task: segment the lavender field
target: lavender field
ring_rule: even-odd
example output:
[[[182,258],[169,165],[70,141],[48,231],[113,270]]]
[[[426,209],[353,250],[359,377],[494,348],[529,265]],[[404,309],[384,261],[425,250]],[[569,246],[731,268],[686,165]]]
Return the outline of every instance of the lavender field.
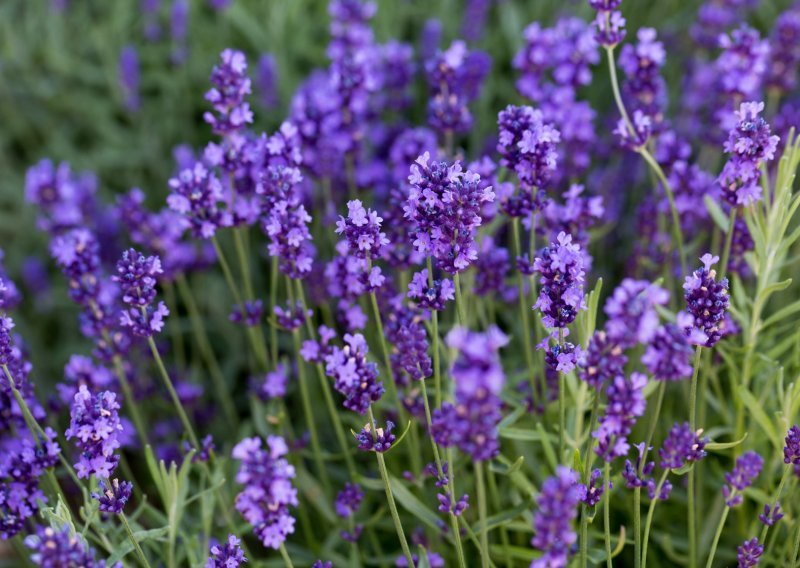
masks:
[[[800,567],[800,213],[800,2],[777,0],[115,0],[6,0],[0,4],[0,534],[0,567],[87,568],[388,567]]]

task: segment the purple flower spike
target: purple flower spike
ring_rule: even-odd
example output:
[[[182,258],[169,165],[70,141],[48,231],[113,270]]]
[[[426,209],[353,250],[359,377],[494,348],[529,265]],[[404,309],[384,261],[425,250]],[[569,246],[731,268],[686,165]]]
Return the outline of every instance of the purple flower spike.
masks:
[[[659,451],[659,455],[661,459],[660,466],[665,469],[679,469],[684,466],[687,462],[695,462],[705,457],[706,453],[704,449],[707,439],[699,437],[702,431],[693,432],[687,423],[682,424],[676,424],[673,426]]]
[[[411,173],[408,178],[410,186],[407,202],[404,207],[404,215],[413,225],[414,246],[419,253],[435,258],[438,267],[450,273],[462,272],[477,258],[477,249],[474,242],[474,233],[482,223],[481,208],[484,203],[493,201],[495,196],[491,187],[484,187],[479,176],[469,171],[463,172],[459,161],[452,164],[441,161],[432,161],[427,151],[411,167]]]
[[[558,156],[556,146],[560,141],[560,133],[552,124],[544,122],[541,111],[528,106],[517,107],[510,105],[498,115],[499,135],[497,149],[501,156],[501,165],[516,171],[521,181],[530,186],[544,186],[555,170]]]
[[[344,335],[345,346],[341,348],[335,347],[332,352],[326,359],[326,374],[334,380],[334,387],[345,396],[344,407],[363,415],[371,404],[378,401],[384,392],[383,384],[378,380],[378,369],[376,363],[367,361],[366,356],[368,349],[364,336],[360,334],[348,334]]]
[[[78,477],[87,478],[93,473],[99,478],[108,479],[118,464],[119,456],[113,453],[121,446],[119,438],[123,428],[118,413],[120,406],[113,392],[107,391],[92,395],[85,386],[81,386],[75,396],[70,415],[70,425],[65,434],[67,439],[76,438],[75,443],[82,452],[75,466]]]
[[[241,541],[234,535],[229,535],[225,545],[217,544],[210,546],[210,556],[206,562],[205,568],[239,568],[243,563],[248,562],[241,547]]]
[[[128,111],[134,112],[138,110],[140,106],[139,88],[140,74],[138,53],[134,47],[129,45],[124,47],[120,54],[118,68],[118,77],[119,85],[123,95],[124,105]]]
[[[625,365],[628,360],[621,347],[609,339],[605,331],[596,331],[589,342],[581,369],[580,378],[594,388],[599,389],[602,385],[616,376],[623,374]]]
[[[232,457],[242,463],[236,476],[236,482],[244,486],[242,491],[237,495],[235,506],[246,521],[252,525],[255,534],[265,547],[278,549],[294,530],[295,520],[289,512],[289,508],[298,506],[297,490],[293,486],[292,481],[295,477],[295,469],[286,459],[289,450],[284,439],[278,436],[270,436],[264,448],[260,438],[246,438],[233,448]]]
[[[793,464],[796,466],[800,466],[800,426],[794,424],[788,431],[785,440],[785,445],[783,449],[784,461],[787,464]]]
[[[350,200],[348,204],[348,217],[340,216],[336,226],[336,234],[343,234],[346,238],[350,248],[358,258],[376,258],[380,255],[382,247],[389,244],[389,241],[381,230],[381,224],[383,220],[374,210],[364,208],[361,200]]]
[[[103,512],[115,514],[120,514],[131,495],[133,487],[132,482],[123,481],[121,482],[115,478],[108,484],[103,480],[99,480],[99,493],[92,493],[92,498],[99,500],[99,510]]]
[[[565,466],[558,466],[555,476],[549,478],[543,483],[539,501],[539,507],[534,517],[534,529],[535,535],[532,541],[532,545],[543,552],[542,556],[531,562],[531,568],[566,567],[572,545],[578,540],[573,524],[578,514],[578,506],[584,497],[578,474]]]
[[[584,487],[585,495],[581,501],[591,508],[599,503],[606,489],[611,489],[611,483],[610,481],[607,487],[602,480],[602,471],[599,469],[594,469],[591,474],[589,484]]]
[[[409,285],[407,297],[416,303],[422,308],[431,310],[440,311],[444,310],[446,302],[454,300],[455,294],[455,290],[452,280],[445,278],[433,280],[433,286],[429,286],[428,269],[423,269],[413,275],[412,279]]]
[[[338,516],[342,518],[347,518],[352,516],[357,512],[364,497],[364,492],[358,484],[350,483],[345,483],[344,487],[337,495],[335,502],[335,509]]]
[[[396,439],[396,437],[392,432],[395,426],[393,422],[387,420],[385,428],[375,426],[374,435],[373,429],[371,424],[367,423],[361,431],[355,436],[358,443],[358,448],[363,451],[374,451],[379,453],[383,453],[389,450]]]
[[[669,298],[669,293],[661,287],[646,281],[625,278],[606,302],[604,310],[609,318],[606,324],[606,330],[610,340],[625,349],[632,347],[636,344],[648,344],[654,337],[659,324],[659,317],[656,307],[665,305]]]
[[[543,249],[534,261],[534,269],[541,274],[541,287],[537,301],[533,307],[540,310],[543,316],[542,321],[546,328],[563,328],[572,323],[580,310],[585,309],[583,286],[584,282],[583,257],[580,245],[573,243],[571,235],[561,232],[554,243]]]
[[[678,314],[679,324],[668,323],[659,327],[642,357],[641,361],[656,380],[664,381],[666,380],[675,381],[687,378],[692,374],[692,358],[693,350],[685,330],[685,326],[678,325],[683,321],[691,323],[692,317],[687,314]]]
[[[781,507],[779,503],[775,503],[774,508],[768,504],[765,503],[763,513],[758,516],[759,520],[765,525],[770,527],[782,519],[784,515],[781,510]]]
[[[626,20],[619,11],[599,11],[595,19],[594,24],[596,29],[595,38],[599,44],[608,48],[613,48],[625,38],[626,34],[625,26]]]
[[[683,287],[685,291],[684,296],[687,303],[688,312],[693,316],[692,326],[686,330],[693,343],[701,344],[706,347],[713,347],[722,337],[725,315],[729,305],[728,286],[728,279],[716,280],[716,272],[711,268],[720,258],[707,253],[700,259],[703,264],[702,268],[695,270],[692,275],[686,277]],[[692,338],[696,336],[697,340]]]
[[[122,568],[122,562],[117,562],[113,565],[107,565],[105,561],[95,559],[95,550],[88,546],[82,538],[72,534],[72,530],[68,525],[64,525],[61,529],[57,530],[50,527],[37,527],[35,533],[27,537],[24,542],[25,546],[31,550],[30,560],[37,566],[44,568],[53,568],[67,566],[79,566],[83,568]]]
[[[645,114],[640,110],[636,109],[633,114],[632,121],[633,133],[624,118],[620,118],[614,131],[623,147],[635,150],[644,146],[647,142],[652,132],[652,121],[651,117]]]
[[[167,204],[174,211],[184,216],[195,237],[206,239],[213,237],[217,229],[229,226],[233,223],[230,213],[219,208],[219,204],[223,199],[223,190],[219,179],[201,163],[197,162],[192,168],[183,170],[175,177],[169,180],[169,186],[172,192],[167,198]]]
[[[599,426],[591,435],[599,441],[595,452],[606,461],[611,462],[614,458],[626,455],[629,449],[627,438],[637,418],[644,414],[646,403],[643,390],[647,383],[647,378],[644,374],[634,372],[628,379],[621,375],[614,378],[607,388],[608,403],[605,414],[600,418]]]
[[[733,470],[725,475],[726,486],[723,486],[722,492],[728,506],[732,507],[741,503],[743,499],[740,493],[750,486],[761,471],[764,462],[760,455],[753,451],[744,454],[737,459]]]
[[[160,301],[154,308],[156,278],[163,273],[160,260],[157,256],[146,257],[133,249],[125,250],[117,265],[117,274],[112,279],[120,285],[123,302],[130,306],[121,313],[120,324],[124,327],[128,327],[134,335],[141,337],[150,337],[161,331],[169,311],[164,303]]]
[[[764,551],[764,547],[757,538],[753,538],[753,539],[746,541],[737,548],[737,554],[738,568],[753,568],[758,565],[761,557]]]
[[[226,48],[220,55],[220,64],[214,67],[211,76],[212,89],[206,93],[206,98],[212,105],[217,115],[207,111],[204,116],[205,121],[211,125],[215,133],[221,135],[228,135],[242,129],[253,120],[253,116],[245,97],[251,93],[251,82],[247,75],[247,64],[246,57],[242,52]]]

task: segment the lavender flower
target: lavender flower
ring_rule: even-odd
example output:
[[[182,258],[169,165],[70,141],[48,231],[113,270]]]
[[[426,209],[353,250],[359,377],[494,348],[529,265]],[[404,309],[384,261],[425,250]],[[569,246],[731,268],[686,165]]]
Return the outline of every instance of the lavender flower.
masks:
[[[266,373],[262,383],[252,386],[261,400],[268,400],[285,397],[287,385],[289,379],[288,370],[284,364],[278,364],[273,371]]]
[[[760,521],[767,526],[772,527],[785,516],[781,511],[780,503],[775,502],[774,508],[768,504],[764,505],[763,513],[758,516],[759,520]]]
[[[669,298],[669,293],[661,287],[646,281],[625,278],[605,303],[604,310],[609,319],[606,324],[606,330],[610,340],[626,349],[632,347],[637,343],[646,344],[653,340],[659,323],[659,317],[655,307],[665,305]]]
[[[206,94],[206,98],[212,105],[217,114],[206,112],[204,116],[205,121],[211,125],[215,133],[223,136],[238,132],[254,120],[249,105],[244,98],[251,93],[251,82],[246,73],[247,69],[246,57],[242,52],[226,48],[220,55],[220,64],[214,67],[211,76],[212,88]]]
[[[404,208],[406,218],[413,223],[414,246],[420,253],[431,256],[436,260],[438,267],[450,273],[460,272],[468,267],[477,257],[473,233],[482,223],[480,208],[483,203],[493,201],[495,195],[491,187],[481,187],[480,176],[469,171],[463,172],[459,161],[452,164],[430,160],[430,155],[426,152],[412,165],[409,177],[410,189],[407,202]]]
[[[76,438],[75,443],[81,451],[79,459],[75,466],[78,477],[87,478],[94,473],[99,478],[108,479],[118,464],[119,456],[114,453],[121,446],[120,437],[123,427],[118,414],[120,407],[113,392],[105,391],[92,395],[83,384],[75,395],[70,415],[70,425],[65,434],[67,439]]]
[[[725,152],[732,155],[723,168],[719,178],[719,183],[724,197],[733,206],[747,206],[761,199],[760,168],[761,164],[773,160],[780,138],[772,134],[768,124],[759,114],[764,108],[764,102],[747,102],[741,104],[740,109],[735,114],[737,122],[730,131],[724,145]]]
[[[412,380],[420,380],[432,375],[432,363],[428,351],[428,344],[426,330],[419,317],[416,317],[406,310],[390,315],[386,331],[387,338],[393,347],[390,357],[391,364],[396,381],[406,377]]]
[[[210,547],[210,556],[206,562],[205,568],[238,568],[247,561],[244,552],[241,548],[241,542],[236,536],[231,534],[224,545],[219,544],[215,544]]]
[[[625,45],[620,52],[619,63],[628,78],[623,87],[624,92],[633,103],[629,108],[634,111],[638,110],[650,117],[655,130],[664,121],[663,114],[666,104],[666,85],[659,72],[666,59],[666,54],[662,43],[657,40],[657,31],[653,28],[640,28],[637,33],[638,44],[634,45]]]
[[[66,566],[79,566],[83,568],[106,568],[108,564],[104,561],[95,559],[95,550],[88,546],[83,539],[73,534],[68,524],[57,530],[50,527],[37,526],[35,533],[27,537],[24,542],[25,546],[31,550],[30,560],[42,568],[56,568]],[[122,562],[117,562],[107,568],[123,568]]]
[[[800,17],[800,13],[795,5],[781,14],[774,22],[769,40],[770,46],[770,55],[767,72],[766,84],[769,89],[783,94],[792,91],[797,83],[797,68],[800,61]]]
[[[619,375],[624,374],[624,369],[627,359],[621,347],[609,339],[607,333],[601,330],[595,332],[589,342],[581,367],[580,378],[594,388],[599,390],[604,383]]]
[[[585,309],[583,287],[584,281],[583,258],[580,245],[573,243],[571,236],[561,232],[550,246],[543,249],[534,261],[534,269],[541,274],[541,287],[538,298],[533,308],[541,311],[543,325],[548,328],[564,328],[574,321],[578,311]]]
[[[721,339],[724,323],[724,319],[729,303],[727,279],[716,281],[716,272],[712,268],[713,264],[719,261],[719,257],[707,253],[700,259],[703,264],[702,268],[695,270],[692,275],[686,277],[683,287],[685,291],[684,295],[688,311],[693,317],[692,327],[686,330],[692,341],[707,347],[712,347]]]
[[[341,348],[335,347],[330,355],[326,356],[326,374],[334,380],[334,387],[345,396],[344,407],[363,415],[371,404],[378,401],[384,392],[383,384],[378,380],[378,369],[375,363],[367,361],[366,356],[368,349],[364,336],[360,334],[348,334],[344,335],[345,346]]]
[[[621,375],[614,378],[606,390],[608,402],[605,414],[600,418],[598,427],[591,435],[599,441],[595,452],[606,461],[611,462],[614,458],[626,455],[629,449],[627,438],[637,418],[644,414],[646,403],[643,390],[647,383],[647,378],[644,374],[633,372],[628,379]]]
[[[219,179],[201,163],[197,162],[192,168],[181,171],[178,176],[168,180],[171,193],[167,198],[167,203],[172,210],[184,216],[195,237],[206,239],[212,238],[218,229],[232,225],[232,217],[230,213],[220,208],[219,204],[223,199],[223,190]]]
[[[596,506],[600,501],[606,489],[611,489],[611,482],[609,482],[607,487],[602,480],[602,471],[599,469],[594,469],[591,474],[589,484],[584,487],[585,495],[582,499],[583,503],[590,507]]]
[[[665,469],[679,469],[684,466],[687,462],[695,462],[705,457],[706,453],[703,448],[708,439],[700,438],[701,431],[695,432],[690,428],[688,423],[679,424],[677,422],[672,428],[664,441],[662,447],[659,451],[659,455],[661,459],[660,466]]]
[[[549,478],[543,483],[539,501],[539,507],[534,516],[534,537],[531,544],[544,553],[531,563],[531,568],[543,568],[557,566],[566,566],[571,547],[577,541],[577,535],[572,525],[578,514],[579,505],[584,497],[578,473],[564,466],[558,466],[555,476]]]
[[[260,300],[249,301],[244,301],[244,308],[238,305],[234,305],[229,316],[229,321],[238,324],[243,324],[248,327],[254,327],[260,324],[263,313],[263,302]]]
[[[414,273],[408,289],[407,297],[412,300],[423,309],[427,309],[441,311],[445,309],[446,302],[454,300],[455,289],[452,281],[446,278],[434,279],[431,287],[427,269],[422,269],[421,271]]]
[[[350,248],[358,258],[375,258],[379,256],[383,246],[389,243],[385,233],[381,232],[381,224],[383,220],[374,210],[364,208],[360,200],[350,200],[348,204],[348,217],[340,216],[336,229],[336,234],[343,234],[346,238]]]
[[[134,112],[138,110],[140,106],[139,85],[140,79],[139,58],[135,47],[129,45],[124,47],[120,54],[118,68],[118,77],[119,83],[123,96],[124,105],[128,111]]]
[[[295,519],[290,515],[289,508],[298,506],[297,492],[291,483],[295,476],[295,470],[285,457],[288,453],[288,448],[283,438],[276,436],[269,436],[265,448],[260,438],[245,438],[233,448],[232,457],[242,463],[236,476],[236,482],[245,486],[236,498],[236,508],[253,528],[255,534],[265,547],[278,549],[294,530]]]
[[[687,322],[691,326],[692,318],[687,314],[678,313],[678,324],[668,323],[657,328],[654,336],[646,348],[641,360],[649,372],[653,375],[656,380],[667,380],[674,381],[689,377],[692,373],[692,365],[691,361],[693,350],[685,331]]]
[[[363,451],[374,451],[379,453],[383,453],[389,450],[396,439],[396,437],[392,432],[395,426],[393,422],[387,420],[385,428],[381,428],[376,425],[373,432],[373,426],[369,423],[365,424],[364,428],[355,436],[358,443],[358,448]]]
[[[741,503],[743,499],[741,492],[751,485],[760,472],[763,466],[763,460],[760,455],[753,451],[745,453],[737,459],[733,470],[724,476],[726,483],[723,487],[722,492],[728,506],[732,507]]]
[[[595,38],[598,43],[607,48],[613,48],[621,42],[625,38],[626,34],[625,26],[626,20],[619,11],[610,11],[602,10],[597,13],[594,23],[596,29]]]
[[[99,511],[107,513],[117,514],[121,513],[132,492],[133,486],[131,482],[124,481],[120,482],[117,478],[111,480],[109,486],[102,478],[99,482],[99,493],[92,493],[92,498],[99,500]]]
[[[793,464],[796,466],[800,465],[800,426],[794,424],[788,431],[785,440],[785,445],[783,449],[784,461],[787,464]]]
[[[556,168],[557,156],[556,146],[560,141],[560,133],[552,124],[544,122],[541,111],[527,106],[517,107],[510,105],[498,115],[499,135],[497,149],[501,156],[501,165],[514,170],[519,177],[520,181],[530,186],[540,187],[546,184]]]
[[[637,109],[633,113],[631,126],[629,127],[627,122],[624,118],[620,118],[614,131],[614,133],[619,139],[622,146],[631,149],[636,150],[644,146],[650,137],[652,132],[652,118],[641,111]]]
[[[288,303],[285,309],[277,304],[274,308],[275,319],[278,325],[289,331],[294,331],[300,328],[305,322],[309,318],[313,315],[313,311],[309,309],[304,309],[303,303],[298,300],[293,307]]]
[[[129,307],[122,312],[119,323],[124,327],[130,328],[133,334],[140,337],[151,337],[162,330],[166,316],[170,313],[163,301],[153,306],[156,294],[156,277],[163,272],[159,258],[155,256],[146,257],[133,249],[126,250],[117,264],[117,275],[113,277],[114,281],[119,283],[122,293],[122,299]]]
[[[715,64],[715,70],[720,83],[721,91],[734,100],[753,100],[758,96],[766,73],[770,47],[767,40],[761,40],[759,32],[743,23],[739,28],[732,31],[730,35],[724,34],[719,37],[719,47],[723,50]]]
[[[737,552],[738,568],[752,568],[758,565],[761,557],[764,551],[764,546],[760,544],[758,538],[754,538],[746,541],[737,548]]]

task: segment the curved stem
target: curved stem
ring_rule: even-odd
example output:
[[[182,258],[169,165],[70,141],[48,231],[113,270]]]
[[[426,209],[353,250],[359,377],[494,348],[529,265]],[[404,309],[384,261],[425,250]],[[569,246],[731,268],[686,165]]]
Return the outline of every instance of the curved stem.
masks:
[[[695,470],[693,467],[688,473],[687,494],[688,502],[687,513],[688,517],[689,549],[689,563],[693,566],[697,564],[697,545],[696,522],[696,509]],[[697,411],[696,407],[697,403],[697,386],[701,355],[701,347],[696,345],[695,352],[693,373],[690,385],[690,396],[689,400],[690,418],[690,426],[693,432],[697,430]]]
[[[460,280],[460,273],[456,272],[453,277],[454,282],[456,301],[456,307],[460,325],[467,327],[467,319],[461,287]]]
[[[714,558],[721,534],[727,517],[730,510],[730,507],[726,505],[719,522],[714,538],[709,555],[706,565],[706,568],[712,568]],[[731,500],[734,496],[737,490],[734,490],[729,497]]]
[[[669,473],[670,469],[665,469],[656,487],[655,493],[650,503],[646,520],[642,552],[642,557],[641,562],[642,568],[646,568],[647,560],[647,555],[650,531],[655,507],[660,498],[661,491]],[[694,566],[696,564],[690,564],[690,566]]]
[[[145,568],[150,568],[150,565],[139,543],[136,539],[125,515],[123,512],[120,512],[119,517],[133,546],[140,561]]]
[[[286,568],[294,568],[292,561],[283,543],[280,544],[279,550],[282,558],[283,558]]]
[[[437,407],[441,406],[442,400],[442,385],[440,367],[439,336],[438,310],[431,310],[432,320],[432,337],[433,367],[435,395],[435,402]],[[428,284],[430,288],[434,288],[433,270],[431,256],[427,257]]]
[[[612,91],[616,105],[623,119],[630,134],[635,136],[635,130],[621,97],[617,74],[613,47],[606,47],[606,53],[612,87]]]
[[[489,568],[489,563],[488,533],[487,520],[487,511],[486,494],[483,468],[484,466],[482,461],[475,461],[476,485],[479,509],[481,554],[481,563],[483,568]]]

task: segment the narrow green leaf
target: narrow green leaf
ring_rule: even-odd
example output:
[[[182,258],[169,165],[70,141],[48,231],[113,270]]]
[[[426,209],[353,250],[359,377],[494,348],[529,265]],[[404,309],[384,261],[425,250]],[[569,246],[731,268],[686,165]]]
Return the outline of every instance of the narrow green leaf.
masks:
[[[704,200],[706,208],[714,221],[717,225],[724,233],[728,233],[729,222],[728,217],[722,210],[717,202],[709,195],[705,195]]]
[[[133,534],[136,541],[141,543],[147,540],[162,540],[169,530],[169,526],[154,529],[134,531]],[[107,564],[112,566],[117,562],[133,551],[133,545],[128,538],[115,547],[113,554],[109,558]]]
[[[405,429],[401,435],[394,441],[389,449],[384,453],[389,453],[394,449],[400,444],[407,434],[411,426],[413,421],[409,420]]]
[[[738,393],[746,407],[750,412],[753,418],[767,435],[773,445],[775,445],[777,450],[782,450],[781,445],[777,434],[773,424],[759,402],[743,385],[738,388]]]
[[[774,283],[763,289],[760,296],[764,299],[768,298],[770,295],[776,292],[781,291],[789,287],[792,282],[792,278],[785,279],[787,280]]]
[[[519,455],[518,459],[509,466],[509,465],[500,464],[496,462],[490,462],[489,466],[492,471],[498,474],[503,475],[510,475],[520,470],[524,462],[524,457]]]
[[[740,440],[730,442],[712,442],[706,443],[705,448],[707,450],[716,451],[720,451],[732,448],[737,446],[741,444],[747,437],[747,432]]]
[[[523,503],[501,513],[487,517],[487,532],[506,525],[515,519],[524,512],[532,510],[534,506],[530,503]],[[476,521],[472,526],[472,530],[477,533],[480,529],[480,522]]]
[[[424,504],[408,490],[402,482],[396,478],[390,476],[390,486],[393,494],[397,502],[404,508],[420,520],[431,527],[438,530],[439,516]]]

